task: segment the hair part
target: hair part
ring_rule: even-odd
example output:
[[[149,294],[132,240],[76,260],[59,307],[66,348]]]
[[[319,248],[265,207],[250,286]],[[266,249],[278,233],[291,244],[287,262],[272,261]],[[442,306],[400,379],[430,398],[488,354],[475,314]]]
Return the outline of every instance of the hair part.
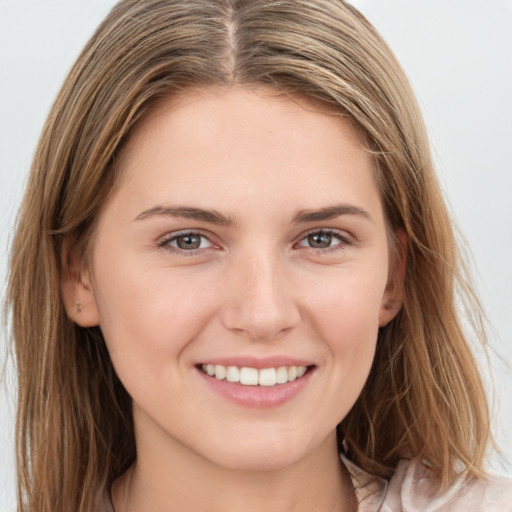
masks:
[[[468,475],[482,476],[484,456],[490,437],[488,408],[483,386],[456,309],[456,292],[467,298],[477,320],[481,315],[455,241],[452,226],[434,171],[422,118],[407,79],[389,48],[365,18],[346,2],[329,0],[124,0],[114,7],[83,50],[58,95],[44,127],[34,159],[13,242],[8,293],[18,373],[17,451],[19,512],[92,511],[97,500],[137,458],[130,398],[115,373],[99,327],[81,328],[68,319],[59,286],[67,263],[62,261],[63,243],[77,253],[85,253],[99,212],[118,180],[118,159],[133,127],[161,101],[190,87],[267,85],[292,96],[296,95],[320,101],[355,124],[375,160],[377,180],[387,218],[394,231],[401,229],[407,237],[404,304],[396,319],[380,330],[376,356],[367,382],[356,404],[339,426],[339,437],[349,457],[369,472],[388,478],[402,457],[422,457],[446,485],[457,479],[460,462]]]

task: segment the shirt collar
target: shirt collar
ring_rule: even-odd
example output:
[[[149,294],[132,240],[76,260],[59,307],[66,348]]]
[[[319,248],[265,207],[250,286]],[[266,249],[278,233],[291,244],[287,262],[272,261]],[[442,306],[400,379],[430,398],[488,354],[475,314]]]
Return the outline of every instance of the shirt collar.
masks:
[[[383,503],[387,493],[388,487],[388,481],[370,474],[365,471],[346,458],[344,454],[340,454],[341,461],[345,466],[351,476],[353,486],[355,491],[358,504],[357,512],[378,512]]]

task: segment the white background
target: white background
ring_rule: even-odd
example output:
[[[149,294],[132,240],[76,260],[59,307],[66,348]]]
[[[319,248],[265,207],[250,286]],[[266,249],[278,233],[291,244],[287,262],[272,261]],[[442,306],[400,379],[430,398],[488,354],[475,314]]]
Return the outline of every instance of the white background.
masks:
[[[461,227],[472,249],[477,269],[477,283],[492,326],[491,343],[502,358],[492,357],[490,370],[494,380],[493,409],[498,441],[508,461],[504,463],[494,456],[492,469],[512,476],[512,376],[508,365],[512,365],[512,0],[354,0],[354,4],[376,25],[400,59],[416,91],[428,125],[439,174],[454,216]],[[110,0],[0,0],[0,287],[4,290],[8,243],[30,161],[46,114],[69,68],[88,38],[114,2]],[[15,510],[13,436],[14,385],[12,373],[8,367],[0,391],[0,512]],[[0,365],[4,360],[6,333],[0,334]]]

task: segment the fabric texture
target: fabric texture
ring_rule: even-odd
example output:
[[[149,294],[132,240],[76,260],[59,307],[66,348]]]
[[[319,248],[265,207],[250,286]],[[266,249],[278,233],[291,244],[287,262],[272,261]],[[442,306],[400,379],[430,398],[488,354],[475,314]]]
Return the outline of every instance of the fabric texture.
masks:
[[[427,466],[420,461],[402,460],[399,464],[395,473],[389,481],[381,479],[366,472],[341,455],[341,458],[351,475],[358,502],[357,512],[512,512],[512,479],[496,476],[485,479],[470,479],[460,480],[446,491],[441,491],[440,481],[432,476]],[[98,508],[96,512],[114,512],[110,499],[105,498]]]
[[[342,456],[343,461],[351,474],[359,505],[358,512],[512,512],[512,480],[504,477],[494,476],[484,479],[461,479],[446,491],[442,491],[440,481],[433,477],[428,467],[420,461],[402,460],[399,464],[394,475],[389,482],[367,473]]]

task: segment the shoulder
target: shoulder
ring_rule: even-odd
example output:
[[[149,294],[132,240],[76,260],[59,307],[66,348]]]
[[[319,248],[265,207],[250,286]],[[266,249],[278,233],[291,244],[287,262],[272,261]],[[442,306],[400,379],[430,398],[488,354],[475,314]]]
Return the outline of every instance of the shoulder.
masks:
[[[512,480],[504,477],[493,476],[483,479],[470,478],[460,480],[447,490],[443,491],[439,480],[433,477],[428,467],[419,461],[409,461],[405,460],[400,462],[394,475],[390,480],[385,498],[381,508],[381,512],[504,512],[512,512]]]
[[[496,476],[491,476],[485,479],[461,479],[454,485],[446,490],[442,490],[440,480],[433,476],[428,467],[420,461],[414,460],[402,460],[399,464],[393,477],[388,481],[369,474],[354,464],[341,453],[341,458],[351,475],[358,502],[358,512],[512,512],[512,479]]]

